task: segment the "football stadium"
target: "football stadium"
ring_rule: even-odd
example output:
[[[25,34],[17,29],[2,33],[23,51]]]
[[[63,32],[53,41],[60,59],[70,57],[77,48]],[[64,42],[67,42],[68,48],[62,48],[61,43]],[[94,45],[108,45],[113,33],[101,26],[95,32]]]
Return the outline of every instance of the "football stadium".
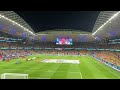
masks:
[[[100,11],[99,15],[98,15],[93,27],[92,32],[82,31],[83,30],[69,29],[63,29],[59,28],[51,29],[48,28],[47,30],[38,32],[36,33],[32,27],[21,17],[16,12],[12,11],[0,11],[0,78],[3,79],[120,79],[120,11]]]

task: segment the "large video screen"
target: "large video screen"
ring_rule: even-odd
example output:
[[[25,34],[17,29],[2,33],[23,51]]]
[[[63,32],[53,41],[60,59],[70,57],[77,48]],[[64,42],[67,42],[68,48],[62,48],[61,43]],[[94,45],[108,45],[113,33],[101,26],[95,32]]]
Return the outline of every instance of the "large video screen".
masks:
[[[56,40],[56,44],[59,45],[72,45],[73,43],[71,38],[57,38]]]

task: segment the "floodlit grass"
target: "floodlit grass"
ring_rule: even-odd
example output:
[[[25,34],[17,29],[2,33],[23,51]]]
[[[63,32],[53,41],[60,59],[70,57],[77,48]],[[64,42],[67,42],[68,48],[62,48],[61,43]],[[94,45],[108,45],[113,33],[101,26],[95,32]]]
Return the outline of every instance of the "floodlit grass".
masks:
[[[9,62],[0,62],[0,74],[7,73],[14,73],[29,74],[29,79],[120,79],[120,72],[117,71],[108,66],[105,65],[100,62],[89,56],[62,56],[44,55],[34,55],[26,57],[29,58],[38,57],[34,60],[32,61],[26,61],[25,57],[24,59],[21,58],[12,60]],[[68,64],[60,63],[62,64],[54,63],[48,63],[36,62],[45,59],[61,59],[80,60],[80,64]],[[22,60],[22,63],[18,64],[15,64],[18,60]]]

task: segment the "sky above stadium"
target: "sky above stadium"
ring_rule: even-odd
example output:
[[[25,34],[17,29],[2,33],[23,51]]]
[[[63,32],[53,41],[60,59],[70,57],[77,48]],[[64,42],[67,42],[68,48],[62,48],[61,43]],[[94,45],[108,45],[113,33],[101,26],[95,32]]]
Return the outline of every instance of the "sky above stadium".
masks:
[[[92,32],[93,27],[98,16],[100,12],[101,11],[15,11],[18,15],[22,17],[31,27],[35,32],[36,33],[42,31],[56,29],[75,29],[85,31]]]

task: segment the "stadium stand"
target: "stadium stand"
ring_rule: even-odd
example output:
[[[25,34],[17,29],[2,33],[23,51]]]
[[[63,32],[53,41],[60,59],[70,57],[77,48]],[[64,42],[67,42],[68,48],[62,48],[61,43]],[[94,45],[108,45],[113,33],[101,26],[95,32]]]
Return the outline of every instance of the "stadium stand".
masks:
[[[40,39],[36,40],[36,39],[31,40],[29,35],[25,37],[18,35],[17,37],[17,34],[12,34],[9,32],[6,33],[5,31],[0,28],[0,60],[4,61],[11,60],[17,58],[25,58],[27,56],[32,55],[37,53],[40,54],[45,54],[62,55],[91,55],[98,58],[103,60],[104,62],[111,63],[111,64],[116,66],[120,66],[120,52],[119,54],[120,48],[120,43],[110,43],[109,39],[107,36],[104,40],[102,36],[102,38],[101,42],[94,42],[97,40],[93,40],[93,37],[91,40],[92,35],[90,34],[88,38],[88,42],[84,42],[84,38],[82,38],[83,40],[83,42],[78,40],[79,39],[75,39],[75,36],[72,37],[74,41],[73,44],[74,45],[56,45],[55,40],[57,38],[53,38],[50,40],[48,39],[52,36],[50,34],[49,36],[49,31],[47,36],[45,35],[48,40],[49,41],[40,41],[41,39],[41,36],[39,37]],[[113,40],[117,39],[114,36]],[[78,33],[75,35],[78,36]],[[87,35],[83,35],[82,37],[85,36]],[[22,27],[18,27],[18,29],[20,28]],[[18,33],[22,33],[24,32],[20,32]],[[29,27],[31,29],[28,25],[27,27]],[[110,39],[112,39],[111,36]],[[34,33],[32,30],[31,31]],[[67,31],[62,31],[65,32]],[[100,35],[102,32],[101,30],[101,32]],[[38,36],[40,35],[39,33]],[[118,36],[117,38],[119,39]],[[10,22],[9,24],[11,24]],[[73,30],[72,32],[74,32]],[[43,34],[42,36],[44,36]],[[92,40],[92,42],[90,41]]]

